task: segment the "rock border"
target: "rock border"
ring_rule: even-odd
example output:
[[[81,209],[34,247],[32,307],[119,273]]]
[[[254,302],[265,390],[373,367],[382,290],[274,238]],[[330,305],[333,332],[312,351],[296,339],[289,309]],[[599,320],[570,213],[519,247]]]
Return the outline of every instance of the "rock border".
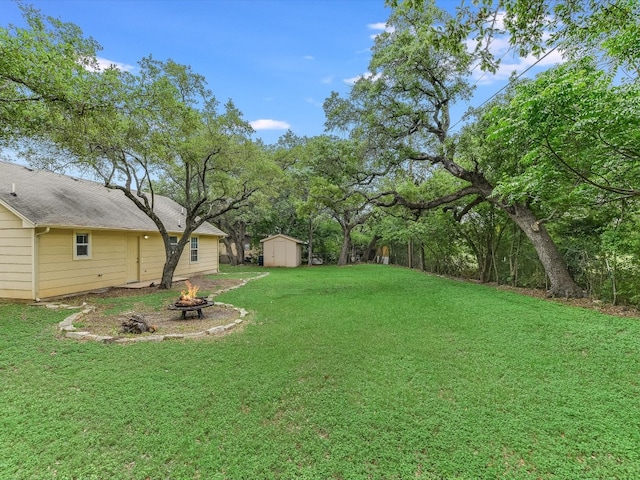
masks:
[[[210,295],[207,299],[217,306],[222,306],[234,309],[238,312],[239,318],[227,325],[220,325],[203,331],[191,333],[181,334],[148,335],[136,337],[124,337],[100,335],[96,335],[86,331],[78,331],[73,324],[75,322],[83,316],[93,311],[95,307],[84,304],[79,307],[75,307],[63,304],[58,304],[48,303],[39,305],[49,308],[69,309],[82,308],[84,309],[67,317],[58,324],[58,332],[64,332],[64,338],[94,341],[101,343],[109,343],[124,344],[146,342],[158,342],[175,339],[201,339],[209,336],[221,334],[241,324],[248,313],[245,309],[236,307],[230,304],[219,302],[213,302],[214,295],[218,295],[241,287],[250,281],[268,276],[269,272],[266,272],[259,275],[245,279],[242,279],[240,284],[216,292]]]

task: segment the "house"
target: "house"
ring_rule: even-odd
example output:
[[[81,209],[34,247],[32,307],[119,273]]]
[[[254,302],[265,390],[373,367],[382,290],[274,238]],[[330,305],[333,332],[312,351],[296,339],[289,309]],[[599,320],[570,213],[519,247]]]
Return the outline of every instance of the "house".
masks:
[[[298,239],[281,234],[277,234],[261,240],[263,247],[263,265],[267,267],[296,267],[301,265],[302,259],[302,245],[304,242]]]
[[[138,282],[157,282],[161,278],[166,255],[162,239],[155,224],[120,191],[107,188],[99,183],[0,161],[0,298],[25,299],[45,298]],[[218,272],[218,242],[225,234],[209,223],[205,223],[192,234],[175,271],[175,275],[187,276]],[[184,210],[180,205],[166,197],[156,195],[154,209],[171,235],[171,240],[176,243],[183,230]]]

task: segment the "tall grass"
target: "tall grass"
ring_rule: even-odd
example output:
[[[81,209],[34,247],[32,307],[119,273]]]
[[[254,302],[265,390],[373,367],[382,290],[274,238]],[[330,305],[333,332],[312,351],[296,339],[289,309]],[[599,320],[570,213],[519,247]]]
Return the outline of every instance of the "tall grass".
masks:
[[[640,478],[640,321],[624,319],[387,266],[365,265],[354,267],[325,267],[278,270],[218,298],[254,312],[247,328],[220,339],[117,345],[78,342],[55,337],[55,327],[65,314],[21,305],[0,304],[0,478],[117,479],[245,479],[566,478]]]

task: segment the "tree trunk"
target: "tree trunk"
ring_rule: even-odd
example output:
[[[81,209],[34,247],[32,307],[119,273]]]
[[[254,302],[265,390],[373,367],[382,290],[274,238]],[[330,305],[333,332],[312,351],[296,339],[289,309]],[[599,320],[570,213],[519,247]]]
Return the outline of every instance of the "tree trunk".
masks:
[[[246,233],[246,224],[243,222],[236,222],[237,229],[233,238],[236,248],[236,260],[235,265],[240,265],[244,264],[245,252],[244,248],[244,244]]]
[[[551,296],[558,297],[583,297],[584,293],[574,281],[568,270],[567,265],[545,227],[525,205],[515,205],[511,208],[506,210],[511,219],[516,223],[529,239],[534,247],[548,277],[550,282],[549,292]]]
[[[377,248],[377,243],[380,238],[378,235],[374,235],[370,242],[368,246],[367,251],[366,261],[370,262],[374,260],[376,256]]]
[[[513,234],[515,238],[512,238],[510,249],[509,264],[511,284],[514,287],[518,285],[519,269],[519,260],[521,241],[522,230],[518,228]]]
[[[443,159],[443,166],[456,177],[469,181],[482,197],[505,211],[530,240],[535,249],[541,263],[550,282],[549,295],[556,297],[584,297],[584,293],[574,281],[564,260],[546,229],[529,208],[522,204],[504,204],[499,200],[492,198],[493,187],[480,172],[468,172],[450,160]]]
[[[228,222],[221,222],[221,225],[229,236],[223,238],[223,242],[226,248],[229,264],[233,266],[242,265],[244,261],[244,243],[246,228],[245,222],[241,221],[236,221],[232,224]]]
[[[184,244],[181,249],[179,245],[173,252],[168,255],[164,265],[163,270],[161,282],[159,286],[160,289],[169,289],[172,287],[172,283],[175,270],[178,264],[181,254],[184,249]]]
[[[348,264],[348,259],[350,242],[351,238],[350,237],[351,228],[345,227],[343,225],[343,239],[340,256],[338,262],[339,266]]]
[[[307,260],[308,266],[312,266],[313,264],[313,221],[311,217],[310,217],[309,221],[308,238],[308,249]]]
[[[234,243],[232,238],[230,237],[232,236],[228,236],[223,238],[223,242],[225,246],[226,254],[228,260],[230,265],[235,266],[237,266],[237,259],[236,255],[233,254],[233,247]]]

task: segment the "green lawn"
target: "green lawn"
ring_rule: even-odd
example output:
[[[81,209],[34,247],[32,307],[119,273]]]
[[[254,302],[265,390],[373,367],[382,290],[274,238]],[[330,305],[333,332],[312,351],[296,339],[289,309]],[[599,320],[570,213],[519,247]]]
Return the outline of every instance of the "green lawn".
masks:
[[[640,478],[640,320],[613,317],[467,283],[428,276],[414,271],[379,265],[272,270],[270,275],[217,298],[253,312],[248,327],[220,339],[119,345],[80,342],[56,337],[56,324],[69,314],[22,305],[0,304],[0,479],[288,479],[295,478],[324,479],[557,478]]]

